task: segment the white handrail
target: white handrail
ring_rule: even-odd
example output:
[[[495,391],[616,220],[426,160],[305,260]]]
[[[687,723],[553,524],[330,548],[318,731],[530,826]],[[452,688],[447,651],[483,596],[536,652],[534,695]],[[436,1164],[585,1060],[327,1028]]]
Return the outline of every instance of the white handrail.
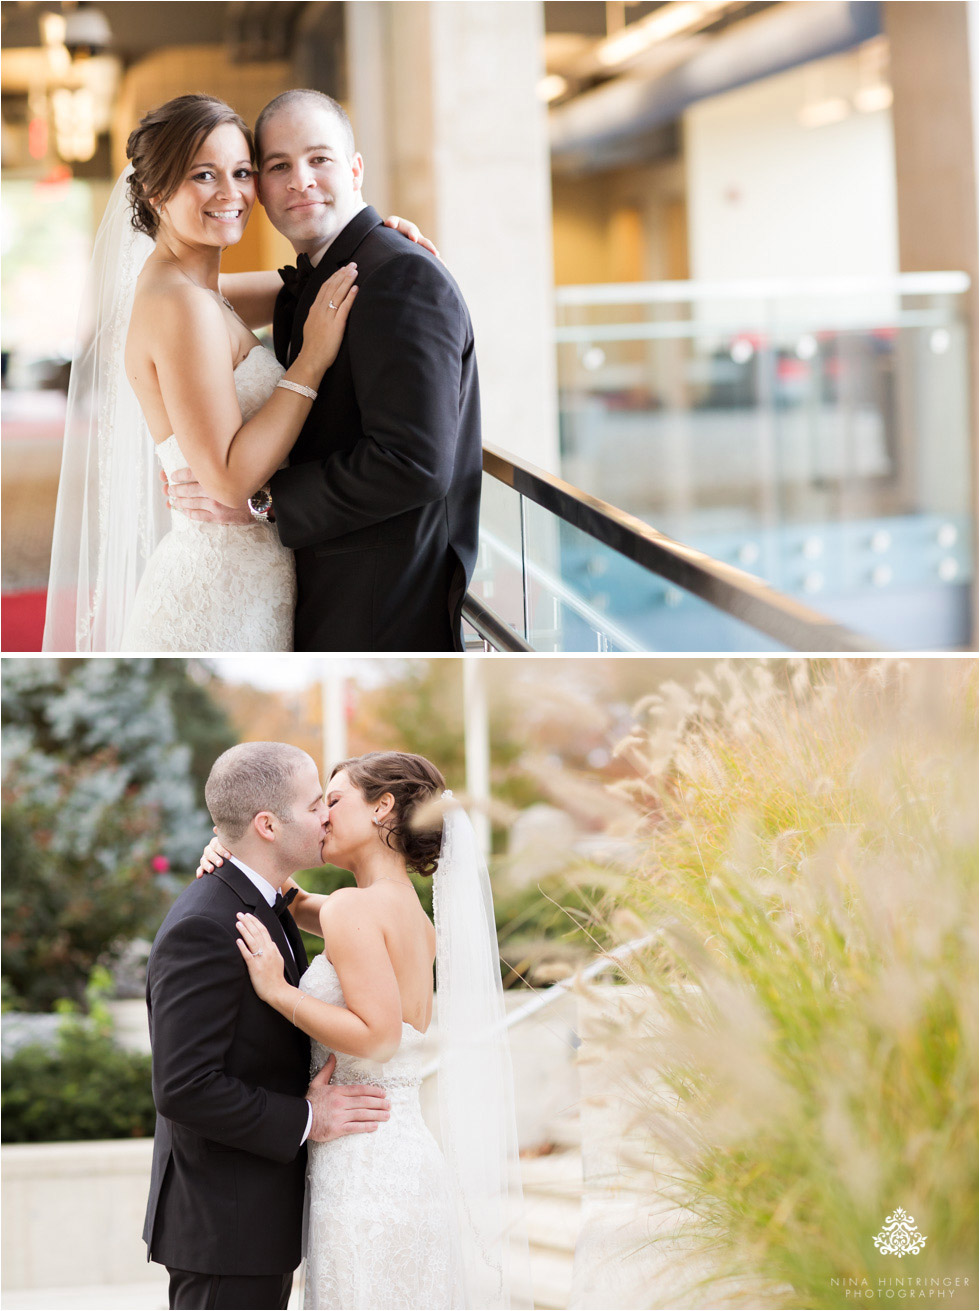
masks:
[[[859,276],[840,276],[698,281],[690,280],[572,285],[556,286],[554,293],[556,305],[588,305],[740,299],[772,300],[787,297],[841,297],[879,293],[906,295],[941,294],[961,294],[969,290],[971,279],[967,273],[959,271],[905,273],[889,277]]]
[[[587,982],[604,972],[612,965],[633,955],[660,937],[660,933],[654,933],[631,941],[607,952],[568,979],[560,981],[533,995],[530,1000],[507,1016],[502,1027],[507,1030],[552,1004],[577,984]],[[423,1081],[438,1071],[441,1058],[437,1057],[424,1067],[421,1076]]]

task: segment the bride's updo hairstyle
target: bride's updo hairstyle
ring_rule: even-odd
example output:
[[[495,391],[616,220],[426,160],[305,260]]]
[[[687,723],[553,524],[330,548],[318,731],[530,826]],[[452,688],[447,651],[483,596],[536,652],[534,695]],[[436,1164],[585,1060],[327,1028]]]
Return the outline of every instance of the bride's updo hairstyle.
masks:
[[[150,200],[158,206],[165,204],[180,186],[196,152],[214,129],[226,123],[238,127],[246,139],[249,155],[254,164],[254,145],[251,131],[240,115],[222,100],[203,94],[189,94],[176,97],[146,114],[128,138],[126,155],[134,167],[128,183],[132,209],[132,224],[135,229],[155,239],[159,226],[159,216]]]
[[[422,812],[432,812],[432,804],[446,788],[444,777],[432,763],[419,755],[397,752],[374,752],[339,763],[331,772],[331,779],[342,770],[368,803],[373,803],[389,792],[394,797],[394,806],[380,830],[387,845],[405,857],[408,866],[421,876],[431,876],[437,868],[442,838],[442,820],[437,814],[431,819]]]

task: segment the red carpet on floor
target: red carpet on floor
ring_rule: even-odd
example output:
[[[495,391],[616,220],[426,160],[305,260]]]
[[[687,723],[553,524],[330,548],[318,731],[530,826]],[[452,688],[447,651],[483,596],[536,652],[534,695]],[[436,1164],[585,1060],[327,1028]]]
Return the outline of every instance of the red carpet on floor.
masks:
[[[2,599],[2,649],[4,653],[15,652],[35,652],[40,651],[43,631],[46,599],[46,590],[3,593]]]

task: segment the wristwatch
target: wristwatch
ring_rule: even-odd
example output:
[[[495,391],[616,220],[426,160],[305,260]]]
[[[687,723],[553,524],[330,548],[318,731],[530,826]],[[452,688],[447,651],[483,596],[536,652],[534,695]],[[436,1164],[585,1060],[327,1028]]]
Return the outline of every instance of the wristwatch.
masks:
[[[248,499],[248,507],[254,519],[261,522],[275,522],[271,493],[269,484],[267,483]]]

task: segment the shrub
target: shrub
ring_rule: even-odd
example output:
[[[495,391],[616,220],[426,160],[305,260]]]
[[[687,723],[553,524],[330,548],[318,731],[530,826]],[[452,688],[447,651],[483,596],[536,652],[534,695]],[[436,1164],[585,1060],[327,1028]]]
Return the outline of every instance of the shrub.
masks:
[[[161,681],[154,660],[47,660],[3,662],[3,767],[2,812],[4,855],[2,917],[4,997],[24,1009],[47,1010],[59,996],[79,999],[95,962],[110,962],[134,936],[152,936],[167,904],[161,870],[170,864],[188,869],[207,836],[207,816],[196,802],[188,749],[176,720],[173,670]]]
[[[156,1115],[152,1098],[150,1056],[123,1051],[104,1029],[76,1018],[65,1021],[55,1050],[36,1045],[24,1047],[2,1064],[2,1139],[6,1143],[113,1139],[152,1136]]]

